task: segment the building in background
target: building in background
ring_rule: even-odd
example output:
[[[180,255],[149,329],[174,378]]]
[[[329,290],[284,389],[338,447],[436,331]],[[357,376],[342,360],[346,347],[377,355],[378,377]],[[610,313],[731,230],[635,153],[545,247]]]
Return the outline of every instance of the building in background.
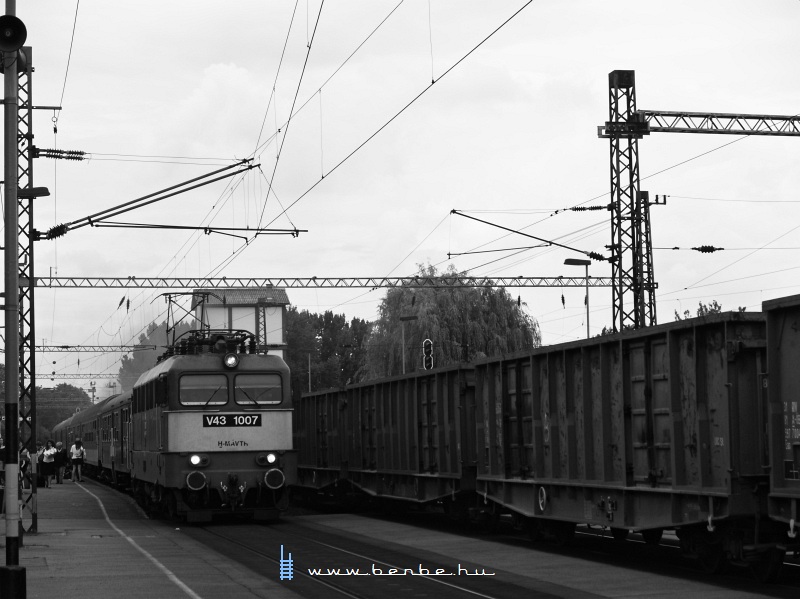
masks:
[[[241,330],[252,332],[260,349],[272,354],[285,358],[286,340],[285,336],[286,306],[290,303],[285,289],[269,287],[251,288],[195,289],[192,307],[196,318],[203,328],[232,331]]]

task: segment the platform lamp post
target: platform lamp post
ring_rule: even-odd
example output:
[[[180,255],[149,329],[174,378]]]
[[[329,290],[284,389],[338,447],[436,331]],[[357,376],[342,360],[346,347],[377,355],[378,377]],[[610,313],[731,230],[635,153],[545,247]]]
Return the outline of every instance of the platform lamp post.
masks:
[[[405,322],[417,320],[419,318],[416,316],[401,316],[400,319],[401,323],[402,337],[402,374],[406,375],[406,355],[405,332]]]
[[[585,290],[586,320],[587,339],[590,339],[589,316],[589,281],[588,268],[591,263],[591,260],[583,259],[575,259],[569,258],[564,261],[564,265],[579,266],[585,266],[585,281],[586,285]]]

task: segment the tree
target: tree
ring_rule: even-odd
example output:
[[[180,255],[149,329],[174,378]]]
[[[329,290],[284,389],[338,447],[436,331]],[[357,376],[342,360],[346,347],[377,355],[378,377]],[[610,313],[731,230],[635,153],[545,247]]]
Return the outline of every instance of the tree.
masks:
[[[160,325],[153,322],[148,325],[146,333],[139,336],[139,346],[154,345],[157,349],[145,349],[132,352],[130,356],[126,355],[122,357],[122,364],[119,370],[119,380],[123,391],[131,390],[141,374],[153,367],[156,363],[158,356],[162,354],[165,346],[172,342],[172,332],[167,337],[167,324],[165,320]],[[196,327],[194,321],[190,323],[178,323],[175,328],[175,338]]]
[[[696,314],[697,317],[705,316],[722,312],[722,307],[716,300],[712,300],[711,304],[705,304],[700,301]],[[675,321],[685,320],[692,317],[689,310],[685,310],[682,317],[675,309]],[[739,311],[744,311],[741,307]]]
[[[406,373],[421,368],[422,346],[424,339],[430,339],[433,343],[434,368],[488,356],[497,356],[541,345],[541,335],[537,322],[522,310],[522,306],[503,289],[487,287],[393,288],[388,291],[379,308],[379,318],[373,325],[367,348],[364,375],[369,378],[378,378],[402,373],[403,357],[403,335],[405,339]],[[440,277],[435,267],[419,265],[419,275],[427,277]],[[458,272],[451,266],[445,276],[458,276]],[[409,320],[400,317],[417,317]]]
[[[36,393],[37,413],[37,438],[42,439],[42,429],[46,430],[48,438],[54,427],[74,414],[78,410],[92,406],[92,402],[89,396],[84,390],[65,383],[62,383],[53,388],[37,387]]]
[[[342,386],[350,382],[359,380],[361,368],[363,363],[364,341],[370,330],[370,323],[354,317],[349,323],[344,315],[336,315],[329,311],[319,314],[298,310],[294,307],[288,307],[286,315],[286,335],[288,342],[286,361],[291,370],[292,388],[294,393],[307,391],[309,387],[309,362],[311,375],[311,388],[315,390]]]
[[[41,440],[49,438],[54,426],[70,417],[78,409],[82,409],[92,405],[91,399],[84,390],[62,382],[54,388],[36,387],[36,403],[37,439]],[[0,363],[0,392],[5,393],[5,365]],[[5,437],[5,429],[4,424],[0,430],[0,437]],[[5,415],[3,406],[0,412]]]

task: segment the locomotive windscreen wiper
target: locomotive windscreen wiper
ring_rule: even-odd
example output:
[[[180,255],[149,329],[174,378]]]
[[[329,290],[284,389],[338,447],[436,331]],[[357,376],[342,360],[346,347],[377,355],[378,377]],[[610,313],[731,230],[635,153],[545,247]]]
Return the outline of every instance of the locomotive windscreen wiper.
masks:
[[[238,387],[236,389],[237,391],[241,391],[247,399],[255,405],[257,406],[260,404],[255,400],[246,392],[244,388]],[[237,402],[238,404],[238,399]]]
[[[207,407],[209,404],[214,398],[217,393],[223,386],[228,386],[224,383],[218,386],[212,393],[208,399],[205,403],[203,407]]]

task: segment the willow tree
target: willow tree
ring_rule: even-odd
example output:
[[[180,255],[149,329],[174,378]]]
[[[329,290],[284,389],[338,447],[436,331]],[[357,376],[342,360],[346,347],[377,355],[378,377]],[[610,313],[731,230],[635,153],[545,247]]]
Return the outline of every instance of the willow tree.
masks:
[[[406,372],[422,369],[423,341],[430,338],[433,345],[434,368],[477,359],[502,355],[539,346],[541,339],[538,323],[523,311],[522,305],[503,288],[489,287],[441,287],[421,288],[400,287],[390,289],[381,303],[367,345],[363,372],[367,379],[402,374],[404,352]],[[443,275],[438,274],[434,266],[420,267],[420,275],[426,277],[455,276],[459,274],[452,267]]]

